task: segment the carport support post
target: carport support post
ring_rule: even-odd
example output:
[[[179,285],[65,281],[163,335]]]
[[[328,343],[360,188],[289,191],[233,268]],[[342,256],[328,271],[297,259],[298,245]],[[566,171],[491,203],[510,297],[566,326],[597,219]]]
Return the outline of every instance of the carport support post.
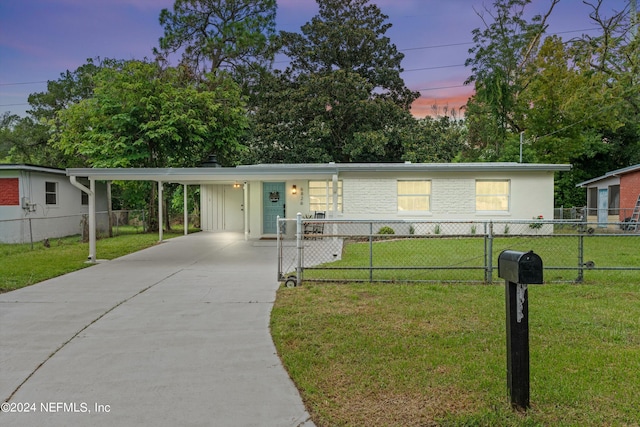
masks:
[[[296,216],[296,264],[297,262],[296,271],[296,286],[301,286],[302,282],[302,234],[303,236],[302,227],[302,215],[299,211]]]
[[[90,178],[89,181],[90,185],[89,202],[89,261],[95,264],[96,260],[96,213],[95,196],[96,192],[95,187],[95,180]]]
[[[530,382],[529,359],[529,337],[528,314],[528,293],[527,284],[520,284],[505,280],[506,314],[507,356],[507,383],[511,399],[511,404],[515,409],[524,410],[530,406]]]
[[[183,205],[184,217],[183,221],[184,227],[184,235],[188,235],[188,209],[187,190],[187,186],[185,183],[183,186]]]
[[[244,231],[244,235],[245,241],[248,241],[249,235],[249,213],[248,194],[249,188],[246,180],[243,185],[243,197]],[[278,236],[280,230],[278,227]]]
[[[163,242],[163,208],[162,210],[163,204],[163,185],[162,181],[158,181],[158,215],[159,237],[159,242]]]

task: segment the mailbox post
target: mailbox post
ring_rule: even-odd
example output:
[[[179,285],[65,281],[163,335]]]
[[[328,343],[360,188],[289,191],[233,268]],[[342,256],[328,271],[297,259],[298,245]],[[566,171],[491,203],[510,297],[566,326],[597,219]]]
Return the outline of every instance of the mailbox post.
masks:
[[[507,384],[511,399],[511,403],[514,408],[520,410],[525,410],[529,407],[530,397],[529,350],[528,303],[528,284],[543,284],[543,270],[541,258],[532,252],[523,252],[505,250],[499,255],[498,262],[499,277],[505,279],[506,321],[507,361]]]

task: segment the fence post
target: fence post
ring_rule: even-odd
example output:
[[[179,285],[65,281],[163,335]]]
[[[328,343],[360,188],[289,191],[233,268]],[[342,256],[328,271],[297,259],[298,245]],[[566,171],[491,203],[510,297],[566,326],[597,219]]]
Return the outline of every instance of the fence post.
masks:
[[[578,276],[576,279],[576,283],[582,283],[584,279],[584,235],[588,229],[588,212],[586,206],[583,211],[582,219],[582,223],[578,228],[579,237],[578,238]]]
[[[485,253],[486,259],[486,283],[492,284],[492,272],[493,268],[492,264],[493,250],[493,224],[491,219],[488,224],[488,229],[486,241],[486,255]],[[485,228],[487,225],[485,222]]]
[[[30,218],[28,219],[29,225],[29,229],[30,241],[31,249],[32,251],[34,247],[33,244],[33,240],[32,223],[32,219]]]
[[[369,283],[373,282],[373,222],[370,222],[369,239]]]
[[[302,252],[303,248],[302,243],[302,215],[299,211],[296,215],[296,246],[297,250],[296,257],[296,286],[301,286],[302,282]]]
[[[277,275],[279,281],[283,278],[281,265],[282,263],[282,258],[281,235],[281,231],[280,216],[278,215],[276,219],[277,223],[277,232],[276,236],[277,248]]]

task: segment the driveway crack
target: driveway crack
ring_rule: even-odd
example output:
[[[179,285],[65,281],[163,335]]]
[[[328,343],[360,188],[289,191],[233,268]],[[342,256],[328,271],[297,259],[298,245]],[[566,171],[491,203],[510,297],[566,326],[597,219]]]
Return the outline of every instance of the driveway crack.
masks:
[[[110,308],[78,331],[54,351],[33,370],[16,388],[4,402],[9,402],[21,388],[25,384],[35,375],[37,371],[41,368],[60,351],[83,332],[107,315],[120,306],[126,303],[150,289],[184,270],[180,269],[170,274],[158,281],[150,285],[131,296],[121,301]]]

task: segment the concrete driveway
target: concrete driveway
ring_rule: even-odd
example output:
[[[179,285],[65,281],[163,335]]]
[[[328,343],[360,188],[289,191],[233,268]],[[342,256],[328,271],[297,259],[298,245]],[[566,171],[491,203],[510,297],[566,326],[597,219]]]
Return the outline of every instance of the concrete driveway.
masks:
[[[297,390],[282,367],[269,333],[269,318],[277,287],[275,242],[266,246],[256,242],[244,242],[242,234],[202,232],[166,241],[149,249],[9,293],[0,294],[0,399],[5,403],[0,414],[1,426],[313,426]]]

